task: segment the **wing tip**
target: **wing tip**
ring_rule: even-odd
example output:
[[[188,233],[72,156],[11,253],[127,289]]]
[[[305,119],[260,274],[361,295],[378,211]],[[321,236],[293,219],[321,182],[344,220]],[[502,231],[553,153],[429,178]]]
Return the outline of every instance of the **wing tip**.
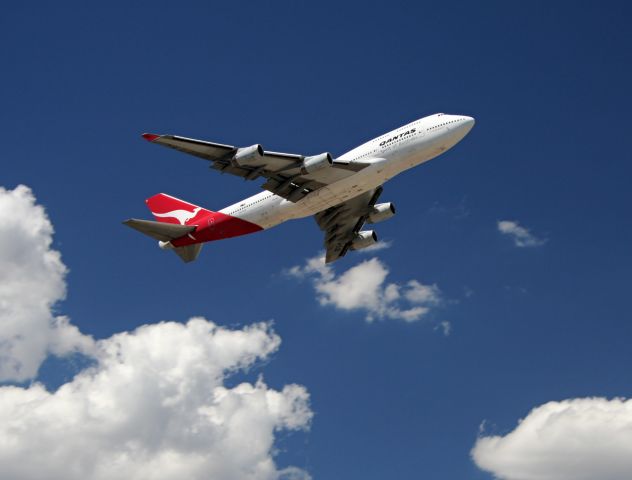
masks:
[[[143,133],[142,136],[144,139],[150,142],[154,142],[156,139],[160,138],[160,135],[149,133]]]

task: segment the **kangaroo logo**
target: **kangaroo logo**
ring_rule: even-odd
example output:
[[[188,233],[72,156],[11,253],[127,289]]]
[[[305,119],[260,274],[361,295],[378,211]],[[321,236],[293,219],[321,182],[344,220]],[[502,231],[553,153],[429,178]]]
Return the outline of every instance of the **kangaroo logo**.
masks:
[[[175,218],[181,225],[185,225],[187,222],[195,217],[201,209],[201,207],[197,207],[191,212],[184,210],[180,209],[164,213],[159,213],[151,212],[154,216],[162,218]]]

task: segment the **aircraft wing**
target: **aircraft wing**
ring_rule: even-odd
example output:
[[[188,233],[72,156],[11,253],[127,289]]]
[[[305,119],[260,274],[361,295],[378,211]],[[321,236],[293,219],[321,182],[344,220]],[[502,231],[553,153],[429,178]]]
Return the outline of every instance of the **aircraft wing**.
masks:
[[[325,233],[326,263],[332,262],[345,255],[352,245],[353,240],[364,224],[369,214],[382,192],[384,187],[380,186],[335,206],[318,213],[314,217],[319,227]]]
[[[297,202],[311,192],[349,176],[369,165],[369,163],[334,160],[328,153],[309,157],[304,155],[265,151],[259,144],[244,148],[172,135],[158,135],[146,133],[142,135],[148,141],[184,152],[212,162],[211,168],[250,180],[254,180],[260,177],[266,179],[261,187],[293,202]]]

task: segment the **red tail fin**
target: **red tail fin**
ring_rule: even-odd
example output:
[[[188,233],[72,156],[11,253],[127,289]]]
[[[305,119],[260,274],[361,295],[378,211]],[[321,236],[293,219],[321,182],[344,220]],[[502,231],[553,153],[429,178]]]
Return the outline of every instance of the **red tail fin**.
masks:
[[[166,194],[161,193],[151,197],[146,200],[147,205],[157,221],[167,223],[186,225],[191,225],[196,223],[195,219],[200,218],[204,215],[212,212],[203,208],[171,196]]]

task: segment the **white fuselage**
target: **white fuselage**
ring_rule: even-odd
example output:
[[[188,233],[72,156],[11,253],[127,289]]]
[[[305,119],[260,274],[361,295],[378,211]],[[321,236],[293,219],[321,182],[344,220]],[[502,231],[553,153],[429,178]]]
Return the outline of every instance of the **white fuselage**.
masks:
[[[381,185],[399,173],[425,162],[439,155],[455,145],[470,131],[474,124],[474,119],[467,116],[436,114],[412,122],[367,142],[337,158],[340,161],[369,163],[369,166],[341,180],[319,189],[295,203],[267,191],[257,194],[225,208],[219,212],[256,224],[265,229],[270,228],[290,219],[306,217],[343,202]]]

